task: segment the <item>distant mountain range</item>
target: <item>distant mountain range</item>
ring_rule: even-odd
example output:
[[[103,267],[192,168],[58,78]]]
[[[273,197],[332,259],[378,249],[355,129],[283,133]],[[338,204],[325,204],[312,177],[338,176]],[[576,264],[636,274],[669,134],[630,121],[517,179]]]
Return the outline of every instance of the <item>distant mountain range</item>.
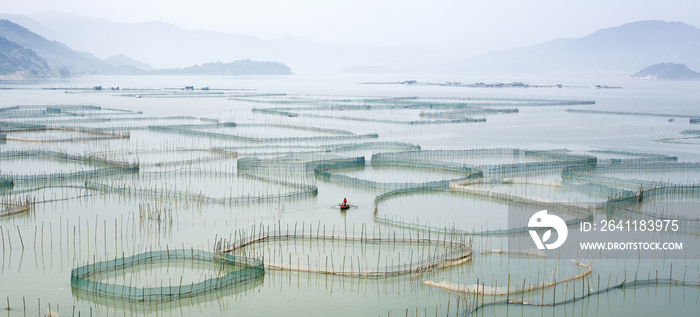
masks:
[[[98,73],[103,73],[113,71],[113,67],[89,53],[75,51],[63,44],[56,41],[50,41],[39,35],[34,33],[23,27],[7,20],[0,20],[0,36],[16,44],[33,51],[39,56],[45,59],[50,67],[57,70],[65,67],[71,73],[83,73],[87,72]]]
[[[115,67],[129,67],[143,71],[147,71],[153,69],[150,65],[128,57],[123,54],[118,54],[120,55],[115,55],[107,58],[105,61]]]
[[[218,33],[203,30],[189,31],[168,23],[157,21],[138,23],[121,23],[53,11],[28,16],[4,14],[0,14],[0,18],[7,19],[21,25],[38,34],[52,40],[56,40],[78,50],[88,51],[100,58],[123,54],[139,61],[149,64],[154,68],[182,68],[194,65],[220,61],[225,63],[244,59],[282,61],[296,72],[339,73],[343,67],[380,65],[384,67],[402,69],[409,67],[413,69],[426,68],[441,60],[450,61],[459,59],[463,54],[458,51],[435,45],[409,45],[389,47],[374,47],[351,44],[340,44],[316,42],[299,36],[287,35],[280,38],[266,41],[250,35]]]
[[[188,74],[197,75],[204,74],[239,75],[248,74],[267,75],[274,74],[278,75],[291,74],[290,68],[283,64],[275,62],[259,62],[248,59],[235,61],[230,63],[209,63],[181,69],[170,69],[152,70],[150,65],[128,57],[122,54],[112,56],[103,61],[89,53],[76,51],[57,41],[51,41],[15,23],[2,19],[0,23],[0,80],[17,80],[46,77],[79,75],[87,73],[100,74]],[[34,23],[35,28],[39,27]]]
[[[46,60],[36,55],[36,53],[30,49],[27,49],[0,36],[0,76],[5,76],[9,79],[18,80],[32,78],[51,77],[53,74]]]
[[[442,68],[466,72],[480,71],[499,72],[547,73],[632,73],[647,65],[665,62],[684,63],[692,68],[700,69],[700,30],[692,26],[679,22],[649,21],[640,21],[600,30],[582,38],[568,38],[558,39],[527,47],[492,52],[446,65]]]
[[[629,75],[646,66],[661,63],[681,63],[700,70],[700,29],[680,22],[641,21],[603,29],[581,38],[562,38],[526,47],[491,52],[470,58],[463,58],[465,43],[449,43],[382,47],[314,42],[302,37],[287,35],[275,40],[264,40],[248,35],[219,33],[201,30],[189,31],[170,24],[158,21],[140,23],[117,23],[106,20],[50,11],[29,16],[0,14],[0,18],[8,19],[37,34],[30,36],[17,30],[9,32],[7,39],[35,51],[39,57],[45,58],[53,70],[64,66],[73,73],[115,73],[136,74],[149,73],[149,68],[185,71],[211,71],[210,66],[218,65],[224,68],[213,73],[229,72],[230,63],[247,59],[280,61],[298,73],[400,73],[423,72],[451,73],[470,72],[514,73],[613,73]],[[268,69],[268,65],[260,64],[261,69]],[[68,46],[75,49],[91,53],[69,50]],[[22,38],[31,39],[21,43]]]
[[[248,59],[246,60],[240,60],[229,63],[224,63],[220,62],[214,63],[207,63],[200,65],[195,65],[187,68],[165,69],[151,71],[150,74],[166,74],[189,75],[195,74],[200,75],[243,75],[247,74],[270,75],[289,75],[293,74],[288,66],[277,62],[255,62]]]
[[[665,63],[653,65],[644,68],[631,76],[636,78],[651,79],[676,80],[691,80],[700,79],[700,73],[693,71],[683,64]]]

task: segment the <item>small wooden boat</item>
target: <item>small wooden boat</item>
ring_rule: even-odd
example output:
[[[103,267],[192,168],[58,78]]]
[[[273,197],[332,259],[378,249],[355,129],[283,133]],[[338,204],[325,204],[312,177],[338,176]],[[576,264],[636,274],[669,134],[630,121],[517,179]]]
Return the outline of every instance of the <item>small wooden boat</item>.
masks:
[[[348,204],[341,204],[339,205],[341,210],[346,210],[350,208],[351,206]]]

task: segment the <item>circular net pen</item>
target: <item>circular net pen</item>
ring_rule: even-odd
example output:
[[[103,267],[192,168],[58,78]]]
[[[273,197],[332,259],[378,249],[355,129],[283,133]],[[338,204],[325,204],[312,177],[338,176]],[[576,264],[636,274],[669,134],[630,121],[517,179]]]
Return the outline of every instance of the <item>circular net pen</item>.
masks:
[[[223,147],[215,147],[211,150],[227,153],[234,153],[240,157],[261,157],[285,155],[308,153],[352,153],[373,150],[380,150],[384,151],[391,150],[399,150],[403,151],[410,150],[421,150],[420,146],[401,142],[361,142],[359,143],[335,143],[315,145],[308,144],[280,145],[257,145],[245,146]]]
[[[236,286],[263,277],[265,269],[262,261],[257,259],[214,253],[198,250],[178,249],[180,250],[164,250],[147,252],[128,257],[117,258],[112,260],[86,264],[71,271],[71,287],[76,291],[112,298],[131,301],[150,302],[167,301],[209,293],[222,289]],[[182,262],[203,262],[212,263],[221,267],[228,265],[238,268],[215,277],[208,278],[198,282],[183,285],[180,278],[180,284],[156,287],[134,287],[126,284],[106,283],[98,280],[118,271],[127,269],[131,267],[158,262],[172,263],[173,261]],[[115,280],[119,280],[118,276]]]
[[[245,173],[254,174],[263,171],[292,172],[304,172],[314,170],[318,165],[329,164],[353,164],[356,158],[346,158],[336,155],[321,153],[294,153],[267,159],[263,159],[252,157],[242,158],[238,160],[237,167],[239,173]]]
[[[229,158],[236,158],[236,152],[228,152],[206,149],[174,149],[170,150],[155,150],[113,151],[90,154],[90,157],[101,158],[126,162],[144,167],[177,166],[228,159]]]
[[[624,200],[636,197],[634,192],[599,184],[571,183],[564,181],[558,184],[545,184],[526,182],[500,182],[496,181],[486,182],[458,182],[450,183],[450,189],[471,194],[519,202],[524,202],[565,206],[570,206],[583,209],[604,209],[609,202]]]
[[[466,166],[440,162],[434,163],[427,163],[423,162],[415,163],[397,164],[381,162],[376,163],[372,160],[372,166],[389,167],[406,167],[426,170],[432,172],[444,172],[452,174],[458,174],[462,177],[421,182],[384,182],[360,178],[341,174],[340,171],[344,169],[365,168],[365,157],[358,157],[351,160],[340,162],[318,165],[314,170],[315,175],[323,179],[332,180],[363,186],[376,188],[394,190],[399,189],[442,188],[447,188],[451,182],[459,181],[466,182],[472,181],[480,178],[484,175],[480,170]]]
[[[400,152],[380,153],[372,155],[372,163],[383,164],[412,165],[431,165],[475,168],[483,171],[485,177],[497,179],[508,177],[545,178],[541,173],[549,171],[555,171],[570,166],[575,166],[585,168],[596,166],[596,156],[572,154],[565,150],[557,151],[539,151],[514,148],[495,148],[493,149],[440,150],[406,151]]]
[[[304,183],[302,179],[276,179],[244,174],[221,172],[192,169],[171,172],[161,172],[139,173],[138,175],[120,176],[85,182],[85,188],[99,191],[137,197],[144,197],[156,199],[177,201],[181,200],[211,203],[231,204],[313,196],[318,193],[318,188],[313,185]]]
[[[458,190],[435,188],[431,189],[417,188],[395,190],[376,196],[374,202],[373,218],[376,223],[389,227],[407,229],[430,234],[451,235],[501,235],[528,232],[527,226],[509,228],[507,223],[499,224],[496,218],[504,218],[507,212],[502,212],[497,215],[489,215],[485,228],[483,224],[478,228],[467,223],[465,227],[458,228],[454,223],[441,227],[427,223],[421,224],[418,219],[409,219],[400,215],[392,215],[380,214],[380,205],[384,202],[402,196],[419,195],[431,195],[445,193],[449,193],[462,195],[464,199],[472,200],[483,208],[489,203],[496,205],[502,204],[507,209],[518,206],[522,210],[539,209],[548,209],[563,218],[567,226],[575,225],[585,221],[590,221],[594,218],[592,212],[587,208],[579,205],[565,204],[559,204],[555,202],[545,202],[514,195],[497,193],[471,192]],[[430,211],[431,216],[436,217],[440,216],[440,211]],[[465,210],[464,215],[469,216],[469,210]],[[493,225],[498,225],[498,229],[494,229]],[[492,224],[489,220],[493,220],[496,224]]]
[[[604,150],[593,150],[587,152],[597,157],[597,163],[613,164],[628,163],[657,162],[676,162],[678,157],[659,154],[626,151]]]
[[[379,119],[375,116],[368,114],[363,114],[362,116],[330,115],[316,114],[322,110],[313,109],[311,113],[294,112],[273,110],[262,108],[254,108],[251,110],[255,113],[259,113],[291,117],[302,117],[320,119],[344,120],[353,121],[394,124],[413,125],[444,124],[467,123],[482,122],[486,122],[485,118],[464,117],[457,119],[439,119],[429,120],[425,119],[417,120],[409,120]],[[382,116],[389,117],[394,113],[383,113]],[[412,114],[404,114],[405,118]],[[417,113],[415,116],[420,117]]]
[[[230,140],[259,143],[262,142],[279,143],[306,142],[328,142],[367,139],[377,139],[379,134],[366,134],[356,135],[348,131],[326,129],[287,125],[270,125],[266,126],[262,124],[256,125],[254,127],[271,129],[272,128],[285,129],[289,131],[301,131],[322,133],[327,135],[279,137],[265,136],[261,133],[256,135],[247,135],[232,133],[226,130],[220,131],[222,129],[227,129],[235,128],[238,124],[231,122],[226,123],[201,125],[184,125],[162,126],[149,126],[149,130],[156,131],[182,134],[185,135],[211,138],[215,139]]]
[[[264,257],[266,269],[282,270],[364,278],[386,278],[409,274],[417,274],[463,264],[471,260],[472,252],[472,241],[461,238],[455,239],[451,237],[435,235],[424,235],[413,233],[407,237],[389,233],[382,235],[380,231],[374,238],[363,228],[359,237],[335,232],[329,235],[325,231],[325,227],[317,227],[315,231],[310,223],[308,228],[291,231],[277,231],[267,232],[263,229],[250,235],[236,233],[236,237],[243,237],[232,241],[221,239],[217,241],[215,248],[218,252],[234,254],[250,254]]]
[[[699,184],[700,176],[700,163],[684,163],[661,161],[663,162],[642,162],[622,164],[599,164],[594,168],[587,168],[580,166],[571,166],[563,169],[561,174],[563,179],[571,182],[600,184],[612,187],[626,189],[640,193],[649,189],[669,187],[691,187]]]
[[[27,162],[23,161],[32,159],[41,160],[41,163],[36,166],[32,165],[31,167],[44,170],[36,173],[29,173],[33,171],[17,172],[13,171],[9,174],[2,176],[6,179],[10,179],[15,183],[37,183],[57,181],[76,180],[83,180],[88,178],[119,174],[128,174],[137,173],[139,169],[138,165],[86,156],[80,156],[60,152],[39,150],[26,150],[22,151],[8,151],[0,152],[0,161],[10,162],[20,160],[19,164],[15,164],[17,168],[22,168],[26,169]],[[7,169],[7,164],[3,166]],[[48,170],[53,167],[53,171]]]

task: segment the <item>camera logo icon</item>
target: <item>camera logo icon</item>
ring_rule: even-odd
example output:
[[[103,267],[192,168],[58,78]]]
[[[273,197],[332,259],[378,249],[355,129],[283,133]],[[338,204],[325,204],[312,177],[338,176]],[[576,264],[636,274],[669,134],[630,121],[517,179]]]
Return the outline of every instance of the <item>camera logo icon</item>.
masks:
[[[565,241],[568,235],[568,229],[564,220],[558,216],[554,215],[548,215],[546,210],[542,210],[535,213],[530,219],[528,223],[528,227],[533,228],[551,228],[557,231],[557,240],[552,243],[545,244],[551,237],[552,233],[551,229],[546,231],[541,239],[535,230],[529,230],[529,232],[538,249],[542,250],[547,249],[555,249],[561,246]]]

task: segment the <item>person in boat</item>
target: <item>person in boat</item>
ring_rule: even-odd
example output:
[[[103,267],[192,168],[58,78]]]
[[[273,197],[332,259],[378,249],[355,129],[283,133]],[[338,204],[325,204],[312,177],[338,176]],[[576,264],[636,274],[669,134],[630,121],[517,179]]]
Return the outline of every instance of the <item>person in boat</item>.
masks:
[[[341,208],[348,208],[349,206],[347,202],[347,200],[345,197],[344,199],[341,205],[340,204]]]

